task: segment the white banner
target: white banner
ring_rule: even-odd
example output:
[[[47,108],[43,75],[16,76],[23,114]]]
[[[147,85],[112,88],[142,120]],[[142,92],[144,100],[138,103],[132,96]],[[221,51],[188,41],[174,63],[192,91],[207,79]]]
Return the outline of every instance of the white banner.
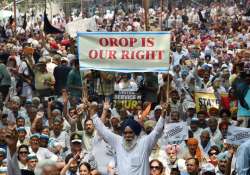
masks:
[[[188,139],[188,127],[187,122],[181,122],[177,123],[170,123],[165,125],[162,138],[163,138],[165,144],[176,144],[180,143],[185,140]]]
[[[234,145],[239,145],[250,139],[250,128],[239,127],[233,126],[229,126],[228,129],[227,137],[226,139],[226,143]]]
[[[97,27],[96,22],[94,17],[90,18],[78,19],[67,24],[66,23],[65,29],[68,34],[72,37],[73,37],[73,38],[77,36],[77,32],[86,32],[87,30],[91,30],[93,33],[93,31],[97,31]]]
[[[170,37],[170,32],[87,32],[85,33],[78,33],[78,51],[81,69],[91,69],[107,71],[126,72],[154,72],[167,71],[169,63]]]

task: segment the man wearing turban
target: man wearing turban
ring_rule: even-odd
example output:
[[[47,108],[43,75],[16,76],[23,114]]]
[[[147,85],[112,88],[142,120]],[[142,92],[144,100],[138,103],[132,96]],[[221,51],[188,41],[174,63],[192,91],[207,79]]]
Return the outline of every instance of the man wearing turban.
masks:
[[[170,144],[166,146],[166,150],[165,150],[166,155],[167,155],[165,160],[163,161],[162,161],[164,165],[165,169],[165,174],[170,174],[172,169],[176,167],[178,167],[178,169],[182,172],[186,171],[185,160],[181,158],[178,157],[179,154],[181,150],[180,151],[180,146],[178,145],[172,145]]]
[[[195,158],[199,160],[199,162],[203,161],[204,157],[203,158],[203,154],[199,146],[199,143],[197,139],[193,138],[189,138],[187,141],[188,151],[184,156],[185,159],[190,158],[190,157]]]
[[[147,135],[139,137],[141,130],[141,125],[131,117],[127,118],[121,125],[122,132],[122,136],[117,135],[113,133],[108,129],[105,126],[100,119],[97,114],[97,109],[98,109],[96,104],[92,103],[90,106],[90,115],[93,120],[96,129],[101,136],[115,149],[116,153],[117,167],[119,175],[150,175],[149,161],[149,157],[153,148],[157,142],[162,133],[164,126],[165,120],[166,106],[164,106],[163,113],[157,123],[154,129]],[[104,111],[109,108],[107,104],[104,104]]]

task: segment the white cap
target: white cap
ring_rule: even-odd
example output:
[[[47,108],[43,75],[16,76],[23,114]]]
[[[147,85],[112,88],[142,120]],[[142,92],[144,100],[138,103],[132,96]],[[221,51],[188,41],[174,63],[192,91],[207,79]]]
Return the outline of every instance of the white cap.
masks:
[[[213,165],[210,163],[205,163],[207,164],[203,164],[201,169],[201,173],[210,172],[215,173],[215,169]]]
[[[159,109],[162,110],[162,109],[161,105],[157,105],[156,107],[155,105],[154,111],[159,110]]]

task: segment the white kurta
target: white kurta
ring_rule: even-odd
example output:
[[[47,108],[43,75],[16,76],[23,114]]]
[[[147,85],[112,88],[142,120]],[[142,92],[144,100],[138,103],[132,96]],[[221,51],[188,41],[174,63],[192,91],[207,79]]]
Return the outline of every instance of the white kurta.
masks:
[[[41,160],[49,159],[55,161],[57,161],[58,157],[53,153],[46,148],[40,147],[39,147],[38,151],[36,153],[32,151],[31,147],[29,150],[30,153],[36,154],[36,155],[38,159],[38,161],[43,161]]]
[[[8,171],[8,175],[21,175],[21,171],[18,164],[17,153],[17,152],[13,154],[12,158],[9,151],[9,149],[7,149],[7,165],[8,165],[7,167]]]
[[[113,133],[107,128],[105,126],[99,118],[97,114],[93,117],[93,122],[98,133],[115,149],[117,157],[117,162],[118,174],[121,175],[148,175],[150,174],[149,163],[149,157],[153,148],[157,141],[159,137],[160,137],[164,127],[165,119],[161,117],[158,121],[154,129],[149,135],[139,138],[135,147],[130,151],[126,151],[122,145],[123,141],[122,137]]]
[[[242,144],[241,145],[238,149],[236,156],[236,169],[238,174],[241,175],[249,175],[250,171],[250,140],[248,140],[248,141]]]

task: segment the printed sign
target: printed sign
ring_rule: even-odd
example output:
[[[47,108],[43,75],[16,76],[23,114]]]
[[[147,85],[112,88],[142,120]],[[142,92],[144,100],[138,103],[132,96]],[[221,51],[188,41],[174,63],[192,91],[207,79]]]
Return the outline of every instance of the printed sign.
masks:
[[[188,138],[188,129],[187,122],[180,122],[178,123],[170,123],[165,125],[163,133],[163,136],[162,136],[165,143],[166,144],[176,144],[180,143]]]
[[[138,105],[142,105],[141,104],[142,97],[140,93],[133,91],[116,91],[113,99],[114,104],[115,108],[117,106],[121,106],[126,109],[135,109]]]
[[[196,111],[200,111],[200,107],[203,105],[207,105],[206,106],[208,110],[212,107],[214,107],[218,109],[219,107],[219,101],[216,97],[214,93],[204,92],[195,92],[195,99],[196,107]]]
[[[80,64],[81,69],[90,69],[106,71],[127,72],[154,72],[167,71],[169,63],[170,39],[170,32],[87,32],[85,33],[78,33],[78,49]]]
[[[233,126],[229,126],[228,129],[227,137],[226,139],[226,143],[235,145],[239,145],[250,139],[250,128],[239,127]]]

